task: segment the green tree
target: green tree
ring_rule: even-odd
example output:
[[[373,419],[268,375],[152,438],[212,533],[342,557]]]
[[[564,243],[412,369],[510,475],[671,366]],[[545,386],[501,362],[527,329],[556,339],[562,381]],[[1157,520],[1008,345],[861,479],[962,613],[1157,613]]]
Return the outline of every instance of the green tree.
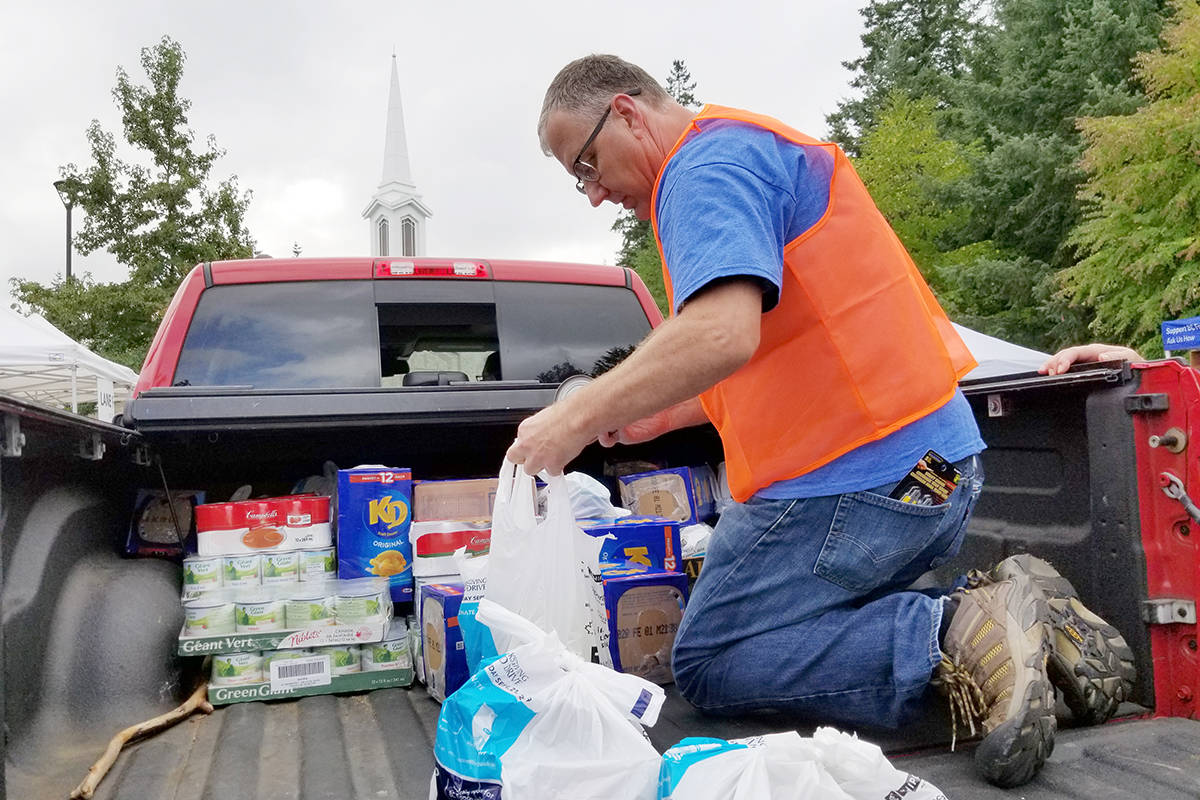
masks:
[[[1132,58],[1139,52],[1153,48],[1161,25],[1163,0],[996,0],[993,36],[975,52],[970,76],[961,82],[963,137],[983,143],[983,156],[977,165],[974,197],[974,240],[989,240],[1055,270],[1071,264],[1072,255],[1063,242],[1080,217],[1076,194],[1084,175],[1077,165],[1084,146],[1074,123],[1078,116],[1130,113],[1142,101],[1132,82]]]
[[[894,90],[877,114],[875,124],[863,135],[860,155],[853,160],[857,171],[870,191],[874,200],[936,292],[942,288],[944,272],[961,262],[955,238],[968,217],[969,209],[957,190],[961,183],[970,173],[969,148],[938,133],[936,99],[932,97],[912,99],[899,90]]]
[[[1088,176],[1078,195],[1085,209],[1083,219],[1069,237],[1083,258],[1060,275],[1067,297],[1096,311],[1090,330],[1097,337],[1129,344],[1147,355],[1160,353],[1159,324],[1164,319],[1200,315],[1200,102],[1200,8],[1195,1],[1176,0],[1174,17],[1163,33],[1163,47],[1137,57],[1135,74],[1150,101],[1133,113],[1082,119],[1079,124],[1088,147],[1081,162]]]
[[[842,65],[854,73],[849,85],[862,94],[841,102],[836,110],[827,116],[831,140],[837,142],[851,155],[859,154],[863,136],[875,126],[878,113],[896,91],[911,98],[932,97],[945,104],[949,98],[954,80],[964,73],[967,54],[981,29],[977,19],[981,0],[871,0],[860,12],[867,28],[861,37],[865,55]]]
[[[41,313],[63,331],[106,356],[137,368],[171,294],[190,268],[203,261],[252,256],[253,242],[243,223],[251,194],[239,192],[235,175],[210,187],[210,177],[215,161],[224,154],[211,135],[200,149],[186,117],[191,103],[178,93],[186,57],[181,45],[166,36],[158,44],[141,50],[141,63],[149,82],[139,86],[119,67],[113,96],[121,110],[124,138],[138,153],[132,160],[118,157],[116,138],[94,119],[86,131],[94,163],[84,170],[72,162],[59,170],[87,215],[74,244],[83,256],[104,248],[130,269],[128,281],[120,284],[96,284],[86,274],[81,281],[58,280],[48,285],[20,278],[12,280],[13,292],[20,303]]]
[[[663,314],[669,313],[661,260],[650,221],[638,219],[632,210],[626,210],[619,213],[612,226],[612,230],[622,235],[622,243],[616,258],[617,264],[634,270],[647,286]],[[694,94],[696,85],[682,59],[673,60],[671,71],[666,80],[665,89],[675,101],[688,108],[699,108],[700,104]]]

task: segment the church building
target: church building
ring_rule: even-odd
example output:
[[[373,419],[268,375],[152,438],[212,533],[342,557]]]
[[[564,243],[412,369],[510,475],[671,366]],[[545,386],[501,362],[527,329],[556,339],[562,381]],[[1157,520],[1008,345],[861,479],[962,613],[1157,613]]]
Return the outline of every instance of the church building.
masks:
[[[382,175],[380,184],[362,216],[369,221],[372,255],[376,257],[419,257],[426,255],[426,222],[433,214],[422,201],[413,181],[408,154],[396,56],[393,55]]]

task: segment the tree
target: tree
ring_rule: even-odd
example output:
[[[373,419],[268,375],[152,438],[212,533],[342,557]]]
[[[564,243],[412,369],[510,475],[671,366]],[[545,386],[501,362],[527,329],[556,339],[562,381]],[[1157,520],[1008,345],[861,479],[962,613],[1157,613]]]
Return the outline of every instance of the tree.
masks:
[[[871,0],[859,13],[864,17],[866,30],[860,38],[866,52],[859,58],[842,64],[855,74],[850,83],[862,96],[842,101],[837,110],[827,116],[831,140],[839,143],[848,154],[859,155],[862,137],[876,124],[877,115],[896,91],[910,98],[931,97],[944,104],[948,101],[954,80],[963,73],[968,52],[981,28],[976,19],[981,0]]]
[[[84,256],[103,247],[130,269],[129,280],[119,285],[96,284],[86,275],[82,281],[56,281],[47,286],[31,280],[13,279],[14,294],[21,303],[44,314],[55,326],[103,354],[136,368],[151,340],[162,307],[190,268],[204,261],[251,256],[254,242],[243,224],[251,193],[239,193],[235,175],[209,188],[210,177],[215,161],[224,154],[209,135],[204,148],[194,148],[195,135],[188,125],[187,113],[191,104],[178,91],[186,57],[181,45],[166,36],[158,44],[141,50],[141,63],[149,82],[138,86],[120,66],[113,95],[121,111],[124,138],[139,154],[129,161],[118,156],[116,138],[93,119],[86,132],[94,164],[83,170],[72,162],[60,170],[87,216],[75,240],[76,249]],[[111,307],[114,297],[129,297],[128,308]],[[136,308],[149,315],[136,319],[128,313]]]
[[[1079,124],[1088,147],[1081,162],[1088,176],[1078,195],[1085,209],[1082,222],[1071,232],[1070,242],[1080,249],[1081,260],[1061,274],[1065,296],[1096,311],[1091,330],[1095,337],[1127,343],[1148,355],[1160,353],[1159,324],[1164,319],[1200,315],[1200,159],[1197,155],[1200,130],[1200,9],[1195,2],[1176,0],[1173,19],[1163,33],[1163,47],[1137,57],[1135,74],[1150,101],[1133,113],[1081,119]]]
[[[1073,254],[1064,246],[1067,235],[1080,216],[1076,193],[1084,175],[1077,165],[1084,148],[1074,120],[1081,115],[1123,114],[1133,111],[1142,100],[1131,81],[1131,60],[1138,52],[1154,48],[1162,17],[1163,0],[995,0],[995,25],[988,43],[974,51],[969,76],[958,84],[962,102],[960,139],[981,141],[983,155],[977,164],[973,198],[973,240],[987,240],[1055,270],[1070,265]]]
[[[650,221],[638,219],[631,209],[620,212],[611,229],[622,235],[622,243],[616,258],[617,264],[634,270],[647,286],[663,314],[669,314],[661,260]],[[666,80],[666,90],[675,101],[687,108],[698,108],[700,104],[694,96],[695,84],[682,59],[672,61],[672,69]]]

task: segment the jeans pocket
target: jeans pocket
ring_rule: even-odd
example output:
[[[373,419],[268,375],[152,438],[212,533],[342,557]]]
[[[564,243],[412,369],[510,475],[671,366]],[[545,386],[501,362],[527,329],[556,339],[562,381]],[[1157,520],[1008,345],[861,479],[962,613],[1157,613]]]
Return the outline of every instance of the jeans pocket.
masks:
[[[931,556],[944,554],[952,543],[938,546],[951,503],[932,506],[914,505],[870,492],[863,491],[841,495],[827,535],[814,567],[816,575],[851,592],[866,593],[914,572],[917,576],[928,569]]]

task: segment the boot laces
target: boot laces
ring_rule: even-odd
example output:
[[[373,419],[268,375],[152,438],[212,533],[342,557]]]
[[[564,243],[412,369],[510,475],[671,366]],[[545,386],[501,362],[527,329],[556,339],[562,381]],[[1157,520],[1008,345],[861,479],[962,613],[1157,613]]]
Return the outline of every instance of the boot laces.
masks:
[[[931,681],[948,699],[951,713],[952,733],[951,751],[955,748],[957,735],[960,725],[969,726],[970,737],[976,735],[976,720],[982,721],[986,716],[988,709],[984,694],[967,669],[943,653],[937,676]]]

